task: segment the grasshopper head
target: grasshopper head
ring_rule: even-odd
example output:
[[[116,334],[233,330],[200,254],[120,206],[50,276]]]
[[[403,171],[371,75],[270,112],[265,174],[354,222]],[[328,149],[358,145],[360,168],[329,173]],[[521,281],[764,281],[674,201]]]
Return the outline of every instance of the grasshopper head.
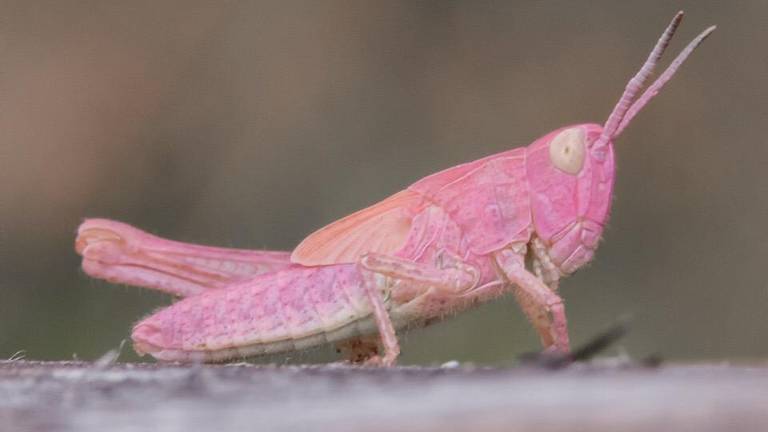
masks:
[[[544,136],[527,148],[526,167],[531,194],[530,198],[535,232],[548,248],[549,256],[562,274],[569,274],[591,259],[609,213],[614,177],[614,161],[613,146],[610,141],[597,151],[595,147],[603,130],[602,126],[595,124],[580,124],[559,129]]]
[[[679,12],[662,35],[644,65],[628,83],[622,96],[603,126],[595,124],[582,124],[558,129],[537,140],[527,148],[526,168],[531,194],[531,205],[536,236],[544,242],[549,258],[562,275],[571,273],[589,261],[592,257],[609,214],[614,176],[613,140],[618,137],[634,117],[660,90],[690,54],[716,27],[708,28],[689,43],[665,71],[638,97],[644,83],[653,70],[682,19],[683,13]]]

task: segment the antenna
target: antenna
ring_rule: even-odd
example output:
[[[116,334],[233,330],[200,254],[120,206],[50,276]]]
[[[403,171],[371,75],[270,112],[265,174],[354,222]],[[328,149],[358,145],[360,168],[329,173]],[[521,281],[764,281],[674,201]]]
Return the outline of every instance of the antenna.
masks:
[[[655,96],[656,96],[664,85],[671,79],[678,69],[692,52],[697,48],[699,44],[715,30],[717,26],[710,26],[689,43],[654,83],[649,86],[646,90],[632,105],[625,114],[613,136],[618,136],[631,121],[636,114]]]
[[[637,99],[635,98],[642,89],[645,82],[652,73],[656,65],[661,58],[671,39],[675,33],[683,17],[683,12],[679,11],[674,17],[656,44],[645,62],[635,76],[630,79],[625,88],[624,92],[606,122],[601,135],[595,143],[595,147],[600,147],[606,145],[608,141],[620,134],[636,114],[650,101],[671,78],[680,66],[695,49],[716,27],[712,26],[697,36],[677,57],[657,80]]]

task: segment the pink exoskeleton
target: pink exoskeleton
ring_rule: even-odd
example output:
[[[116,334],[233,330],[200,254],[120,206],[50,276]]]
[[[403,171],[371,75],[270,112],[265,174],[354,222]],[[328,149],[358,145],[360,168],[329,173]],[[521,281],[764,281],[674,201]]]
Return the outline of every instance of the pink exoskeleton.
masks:
[[[159,238],[122,223],[101,219],[88,219],[79,227],[75,250],[83,256],[83,268],[90,276],[164,291],[184,299],[139,321],[132,330],[135,351],[169,361],[215,361],[301,349],[335,341],[353,360],[384,365],[394,364],[400,352],[396,332],[408,326],[423,325],[511,291],[535,328],[546,350],[568,352],[569,342],[564,304],[557,292],[559,280],[591,261],[609,215],[614,179],[613,143],[638,112],[654,97],[696,47],[714,30],[714,25],[697,36],[643,93],[642,89],[682,19],[682,11],[676,15],[637,74],[631,80],[604,125],[582,124],[555,129],[526,147],[516,148],[433,174],[378,203],[343,218],[309,235],[291,252],[237,250],[187,244]]]

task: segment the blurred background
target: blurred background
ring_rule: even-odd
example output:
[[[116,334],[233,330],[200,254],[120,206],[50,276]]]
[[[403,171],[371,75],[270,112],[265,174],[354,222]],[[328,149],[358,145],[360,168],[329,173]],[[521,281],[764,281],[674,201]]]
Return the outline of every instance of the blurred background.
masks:
[[[290,249],[315,228],[381,199],[434,171],[522,145],[561,125],[604,119],[674,13],[683,8],[688,14],[662,66],[708,24],[720,27],[617,142],[618,172],[612,218],[594,263],[562,283],[573,343],[583,342],[627,312],[635,317],[632,332],[620,345],[633,356],[659,353],[668,359],[752,360],[768,356],[768,286],[765,261],[768,256],[767,144],[762,131],[768,117],[768,1],[518,2],[501,1],[287,1],[258,2],[136,1],[4,1],[0,7],[0,357],[6,358],[23,349],[28,359],[95,359],[128,337],[132,322],[172,300],[154,292],[92,280],[83,274],[73,247],[74,231],[84,217],[106,217],[128,222],[158,235],[184,241],[245,248]],[[403,336],[403,363],[435,363],[454,359],[496,365],[539,347],[537,336],[510,297]],[[265,361],[325,361],[336,358],[329,348]],[[137,359],[126,346],[122,360]]]

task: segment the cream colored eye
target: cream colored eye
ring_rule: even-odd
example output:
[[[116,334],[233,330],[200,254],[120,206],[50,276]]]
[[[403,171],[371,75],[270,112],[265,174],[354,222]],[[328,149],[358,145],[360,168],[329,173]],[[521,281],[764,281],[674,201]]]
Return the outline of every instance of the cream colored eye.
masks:
[[[579,173],[583,166],[585,154],[585,130],[581,127],[572,127],[561,132],[550,142],[549,149],[551,162],[559,169],[569,174],[575,175]]]

